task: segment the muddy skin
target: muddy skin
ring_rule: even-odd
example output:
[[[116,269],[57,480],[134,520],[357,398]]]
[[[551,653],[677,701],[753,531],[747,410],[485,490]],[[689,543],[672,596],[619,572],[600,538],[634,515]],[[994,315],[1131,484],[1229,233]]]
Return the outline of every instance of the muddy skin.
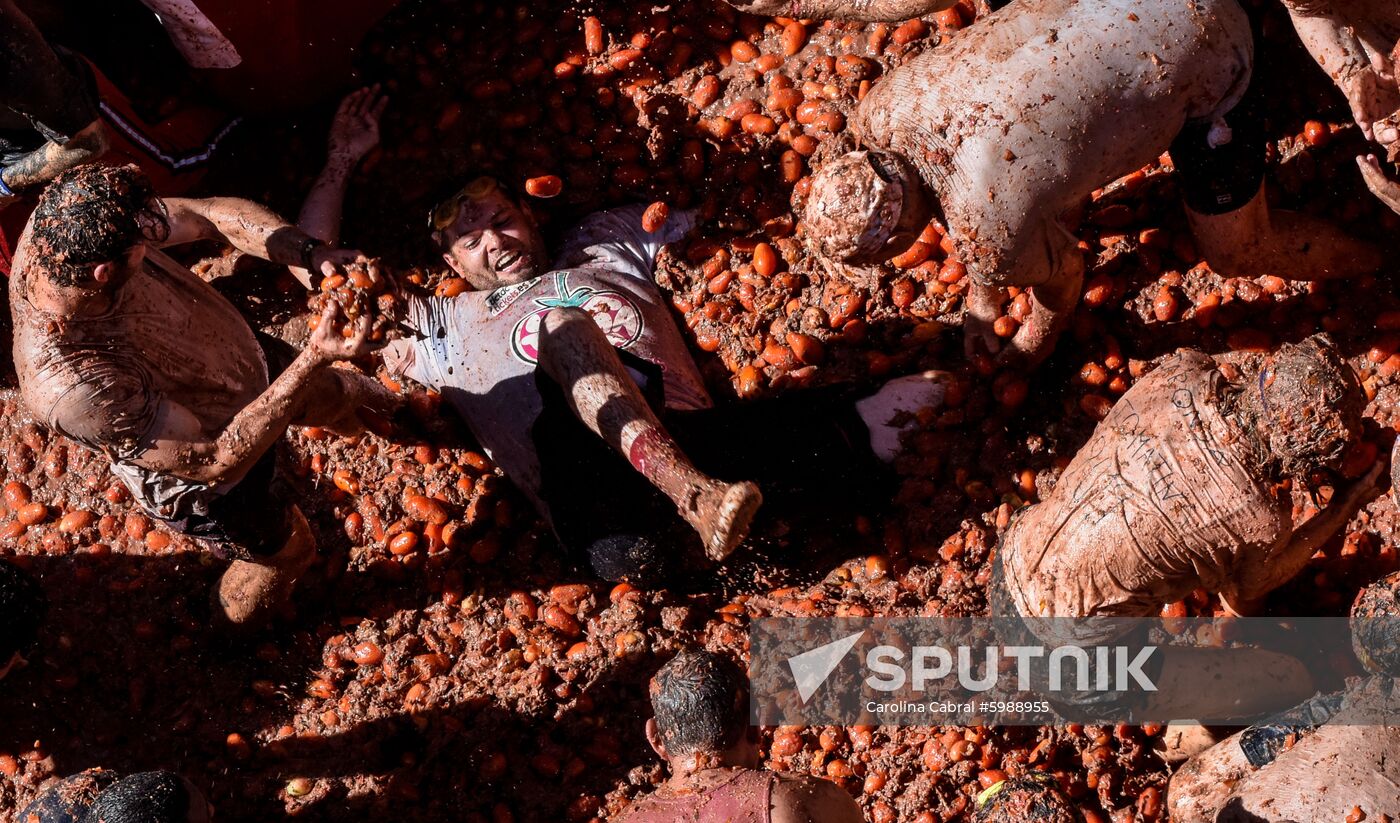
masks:
[[[329,356],[315,346],[301,355],[271,384],[263,351],[247,322],[229,300],[157,248],[141,245],[142,262],[123,270],[122,280],[103,290],[56,289],[38,264],[54,253],[27,241],[36,234],[33,222],[22,238],[10,284],[16,368],[26,404],[52,427],[114,458],[144,469],[213,485],[236,482],[290,422],[298,418],[339,420],[349,399],[362,397],[383,405],[389,400],[348,378],[311,382],[334,359],[345,359],[344,353]],[[213,231],[246,251],[264,254],[290,233],[257,204],[225,201],[169,201],[170,223],[165,236],[175,242],[189,242],[201,231]],[[343,348],[338,342],[319,347],[328,351]]]
[[[865,820],[858,807],[836,784],[813,777],[720,765],[707,767],[673,779],[656,793],[636,801],[618,818],[619,823],[670,823],[677,820],[720,820],[738,823],[854,823]]]
[[[910,164],[897,155],[879,152],[853,152],[830,161],[814,179],[803,215],[804,230],[825,258],[852,264],[879,263],[908,248],[933,216],[933,204],[928,191]]]
[[[1372,478],[1363,479],[1295,534],[1288,504],[1271,491],[1276,480],[1334,465],[1358,435],[1363,397],[1350,370],[1330,347],[1312,340],[1282,350],[1263,368],[1227,382],[1211,359],[1194,351],[1174,355],[1125,394],[1069,466],[1050,496],[1014,521],[1003,543],[1002,561],[1011,595],[1023,616],[1149,616],[1198,588],[1225,593],[1235,604],[1251,602],[1292,578],[1311,554],[1310,547],[1331,534],[1373,493]]]
[[[1343,820],[1358,806],[1371,819],[1400,814],[1400,767],[1400,729],[1386,726],[1358,726],[1328,723],[1313,733],[1304,735],[1266,766],[1255,770],[1240,754],[1239,734],[1232,737],[1185,765],[1172,779],[1167,796],[1173,820],[1182,823],[1266,821]]]
[[[1360,433],[1365,398],[1355,373],[1330,343],[1314,336],[1296,346],[1286,346],[1266,361],[1261,372],[1254,376],[1257,390],[1251,391],[1247,385],[1236,396],[1234,411],[1248,421],[1243,427],[1256,442],[1262,441],[1266,448],[1266,461],[1275,465],[1282,476],[1294,476],[1319,469],[1335,469]]]
[[[1243,731],[1192,757],[1172,778],[1167,797],[1173,820],[1184,822],[1234,820],[1314,820],[1339,819],[1357,805],[1368,814],[1395,813],[1400,796],[1395,790],[1400,773],[1393,764],[1400,753],[1400,730],[1388,726],[1350,725],[1346,722],[1346,701],[1336,716],[1317,729],[1301,728],[1269,764],[1256,765],[1244,754]],[[1355,599],[1350,614],[1353,626],[1353,649],[1372,678],[1350,687],[1343,701],[1392,700],[1393,678],[1400,670],[1400,572],[1395,572],[1364,588]]]
[[[588,314],[578,309],[555,309],[545,316],[542,328],[540,366],[565,390],[572,410],[585,424],[627,458],[632,465],[676,504],[680,514],[701,536],[710,559],[723,560],[740,544],[763,498],[756,485],[746,482],[727,484],[700,473],[669,436],[640,393],[606,336]]]
[[[1118,0],[1075,3],[1063,0],[1012,3],[949,44],[922,54],[882,78],[862,101],[850,125],[864,145],[899,155],[914,166],[936,199],[971,277],[979,287],[1043,287],[1057,283],[1066,294],[1082,272],[1080,254],[1060,219],[1097,188],[1156,159],[1188,120],[1227,113],[1242,94],[1250,76],[1252,41],[1247,20],[1234,0],[1211,0],[1182,9],[1164,4]],[[1068,300],[1060,296],[1041,300],[1042,311],[1012,345],[1009,357],[1032,362],[1041,358],[1059,329]],[[994,335],[974,327],[973,332],[993,353],[1000,348]]]
[[[1391,455],[1391,465],[1392,495],[1399,506],[1400,504],[1400,440],[1393,448]]]
[[[316,558],[316,541],[304,515],[298,507],[292,506],[286,513],[290,536],[281,550],[271,558],[259,558],[257,562],[235,560],[223,574],[212,593],[213,613],[221,628],[248,633],[264,628],[290,597],[295,583],[308,569]]]
[[[235,67],[243,61],[236,48],[203,13],[192,0],[141,0],[144,4],[159,16],[162,24],[180,53],[192,67],[202,69],[222,69]]]
[[[750,14],[785,16],[802,19],[811,19],[877,22],[896,22],[924,16],[947,8],[955,4],[955,0],[726,0],[735,8]]]

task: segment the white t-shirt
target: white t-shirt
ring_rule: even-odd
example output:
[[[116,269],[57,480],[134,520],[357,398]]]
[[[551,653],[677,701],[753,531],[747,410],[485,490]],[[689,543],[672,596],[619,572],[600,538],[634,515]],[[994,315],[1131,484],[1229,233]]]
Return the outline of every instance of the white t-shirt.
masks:
[[[655,260],[662,246],[685,235],[694,224],[693,213],[674,214],[660,231],[649,233],[641,229],[642,206],[630,206],[593,214],[567,235],[553,271],[528,281],[488,292],[471,292],[448,298],[411,299],[406,324],[424,337],[419,340],[399,340],[386,350],[385,361],[393,370],[440,391],[462,416],[488,454],[548,517],[548,505],[540,497],[540,466],[531,431],[544,405],[535,381],[540,326],[545,315],[555,307],[578,307],[591,314],[616,348],[653,363],[662,373],[664,405],[669,409],[692,410],[713,405],[674,321],[666,300],[652,280]]]

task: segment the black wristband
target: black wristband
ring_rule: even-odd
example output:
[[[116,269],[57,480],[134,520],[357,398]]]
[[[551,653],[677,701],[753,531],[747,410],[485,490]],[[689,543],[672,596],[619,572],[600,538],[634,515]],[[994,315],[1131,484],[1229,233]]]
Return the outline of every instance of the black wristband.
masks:
[[[301,267],[312,271],[313,266],[312,255],[319,249],[328,245],[326,242],[314,237],[308,236],[301,244],[299,252],[300,262]]]

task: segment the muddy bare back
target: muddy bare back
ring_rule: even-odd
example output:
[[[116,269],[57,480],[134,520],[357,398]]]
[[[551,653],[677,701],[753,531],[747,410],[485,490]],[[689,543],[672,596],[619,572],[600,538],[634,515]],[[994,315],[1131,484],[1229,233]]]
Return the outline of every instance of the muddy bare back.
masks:
[[[1060,256],[1074,249],[1074,239],[1057,223],[1062,214],[1081,203],[1095,189],[1158,158],[1188,119],[1212,118],[1230,110],[1244,92],[1250,76],[1253,43],[1248,21],[1235,0],[1021,0],[999,11],[943,45],[917,57],[876,83],[857,111],[852,125],[864,144],[904,155],[938,194],[948,227],[972,275],[984,285],[1035,285],[1049,281],[1060,268]]]
[[[698,823],[769,823],[772,818],[771,804],[774,785],[779,778],[777,774],[761,770],[741,769],[727,775],[720,771],[714,774],[702,773],[694,776],[709,785],[696,786],[690,794],[663,794],[667,789],[634,802],[620,818],[623,823],[672,823],[683,820]]]
[[[37,418],[76,440],[123,458],[138,453],[144,447],[136,442],[148,430],[163,397],[183,405],[201,422],[205,433],[216,433],[268,386],[268,369],[254,333],[235,307],[209,285],[159,251],[149,249],[143,269],[121,288],[116,304],[102,316],[60,320],[36,310],[25,297],[27,276],[43,276],[27,264],[30,246],[22,240],[9,288],[15,329],[14,358],[24,402]]]
[[[1359,726],[1328,724],[1281,754],[1274,763],[1243,778],[1216,818],[1223,823],[1264,820],[1326,821],[1351,819],[1352,809],[1360,808],[1369,820],[1400,817],[1400,728],[1389,726]]]
[[[1224,380],[1207,354],[1187,350],[1170,358],[1126,393],[1065,470],[1050,495],[1012,522],[1000,548],[1009,592],[1022,615],[1068,617],[1153,617],[1164,603],[1176,601],[1200,586],[1212,591],[1232,591],[1239,570],[1247,564],[1266,569],[1272,552],[1292,535],[1290,509],[1272,495],[1267,482],[1254,476],[1248,450],[1220,408]]]

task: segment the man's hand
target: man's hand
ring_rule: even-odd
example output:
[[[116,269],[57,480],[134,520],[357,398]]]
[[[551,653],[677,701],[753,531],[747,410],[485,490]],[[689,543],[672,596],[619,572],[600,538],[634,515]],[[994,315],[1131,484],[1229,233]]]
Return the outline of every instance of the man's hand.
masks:
[[[349,329],[351,333],[347,338],[344,332],[345,328],[339,322],[341,312],[338,305],[333,302],[327,305],[321,314],[319,324],[311,336],[306,350],[314,359],[323,364],[339,361],[352,360],[370,353],[378,347],[370,341],[372,321],[368,315],[361,315]]]
[[[329,277],[335,274],[343,274],[345,267],[355,264],[364,264],[373,282],[377,283],[380,277],[377,266],[370,264],[370,260],[360,250],[336,248],[329,246],[319,246],[310,255],[310,269],[319,272],[322,277]]]
[[[1381,166],[1378,158],[1374,155],[1357,156],[1357,162],[1367,186],[1375,196],[1389,207],[1394,213],[1400,214],[1400,184],[1389,178]]]
[[[1358,70],[1342,82],[1342,88],[1348,100],[1354,119],[1368,140],[1373,140],[1387,147],[1400,141],[1400,131],[1393,122],[1384,122],[1400,110],[1400,87],[1397,83],[1393,65],[1369,66]]]
[[[1000,289],[973,283],[968,291],[965,305],[966,309],[964,316],[964,347],[966,357],[973,357],[979,354],[994,356],[1000,354],[1002,347],[1001,339],[994,333],[994,323],[1001,313],[1003,293]]]
[[[328,157],[330,162],[340,161],[352,168],[380,143],[379,124],[389,98],[379,92],[381,87],[377,84],[348,94],[341,103],[332,123],[328,140]]]

